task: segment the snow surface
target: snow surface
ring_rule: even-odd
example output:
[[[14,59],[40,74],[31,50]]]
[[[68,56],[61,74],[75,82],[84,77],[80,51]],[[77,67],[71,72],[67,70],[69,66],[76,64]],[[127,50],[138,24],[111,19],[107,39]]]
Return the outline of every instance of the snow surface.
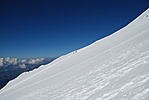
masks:
[[[111,35],[103,39],[97,41],[90,45],[79,50],[74,55],[73,52],[66,55],[60,57],[51,63],[44,65],[38,69],[28,73],[24,73],[16,79],[12,81],[5,87],[0,91],[0,100],[149,100],[149,17],[145,17],[149,13],[149,9],[148,9],[132,22],[125,27]]]

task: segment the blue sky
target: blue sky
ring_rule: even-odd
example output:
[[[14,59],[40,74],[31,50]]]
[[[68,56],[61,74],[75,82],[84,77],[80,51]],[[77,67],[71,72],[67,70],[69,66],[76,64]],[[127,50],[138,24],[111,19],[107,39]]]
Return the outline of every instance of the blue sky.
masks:
[[[72,51],[83,47],[97,40],[109,35],[123,27],[133,20],[144,11],[148,8],[149,0],[1,0],[0,3],[0,57],[16,57],[20,58],[47,57],[51,57],[63,55]]]

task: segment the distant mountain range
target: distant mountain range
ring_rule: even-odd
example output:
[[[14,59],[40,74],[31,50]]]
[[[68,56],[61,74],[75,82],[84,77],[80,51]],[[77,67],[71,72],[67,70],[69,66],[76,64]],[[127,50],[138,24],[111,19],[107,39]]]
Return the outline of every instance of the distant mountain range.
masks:
[[[0,89],[4,87],[9,81],[15,78],[21,74],[21,73],[30,71],[36,68],[37,68],[42,65],[47,64],[54,60],[55,58],[56,60],[56,57],[48,58],[30,58],[24,59],[26,58],[22,59],[14,58],[6,57],[8,58],[0,58]]]
[[[109,36],[99,40],[87,46],[76,51],[71,52],[58,58],[52,62],[28,73],[21,74],[19,77],[12,81],[5,87],[0,91],[0,100],[61,100],[149,100],[149,15],[149,8],[146,11],[133,21],[125,27],[121,29]],[[16,68],[25,69],[27,64],[22,64]],[[28,64],[29,65],[35,65],[33,64]],[[36,62],[31,60],[31,62]]]

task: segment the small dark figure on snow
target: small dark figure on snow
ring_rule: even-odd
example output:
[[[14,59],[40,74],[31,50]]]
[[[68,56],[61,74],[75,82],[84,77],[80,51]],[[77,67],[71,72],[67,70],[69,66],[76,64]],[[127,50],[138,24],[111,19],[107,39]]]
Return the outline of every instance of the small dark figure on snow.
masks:
[[[77,51],[74,51],[73,54],[77,53]]]

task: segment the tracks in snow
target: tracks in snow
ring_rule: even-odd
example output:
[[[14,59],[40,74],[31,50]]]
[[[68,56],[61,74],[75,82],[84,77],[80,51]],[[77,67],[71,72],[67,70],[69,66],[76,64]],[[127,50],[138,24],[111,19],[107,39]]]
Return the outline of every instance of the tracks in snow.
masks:
[[[61,74],[67,71],[69,71],[69,70],[74,68],[80,65],[88,62],[95,59],[96,58],[112,50],[113,49],[118,47],[122,45],[123,44],[127,43],[127,42],[140,36],[145,32],[143,32],[131,38],[126,41],[125,41],[122,43],[116,46],[111,48],[108,50],[93,57],[89,59],[88,59],[85,61],[73,66],[72,67],[65,70],[61,72],[47,78],[32,84],[19,89],[12,92],[8,94],[3,96],[3,97],[18,91],[26,88],[34,85],[44,81],[51,78]],[[49,67],[48,67],[41,71],[37,73],[26,79],[21,82],[20,82],[12,87],[7,89],[4,91],[2,92],[4,92],[11,89],[24,82],[27,80],[28,80],[41,73],[55,65],[56,65],[64,61],[65,60],[66,60],[71,56],[69,56],[64,59],[54,64]]]

